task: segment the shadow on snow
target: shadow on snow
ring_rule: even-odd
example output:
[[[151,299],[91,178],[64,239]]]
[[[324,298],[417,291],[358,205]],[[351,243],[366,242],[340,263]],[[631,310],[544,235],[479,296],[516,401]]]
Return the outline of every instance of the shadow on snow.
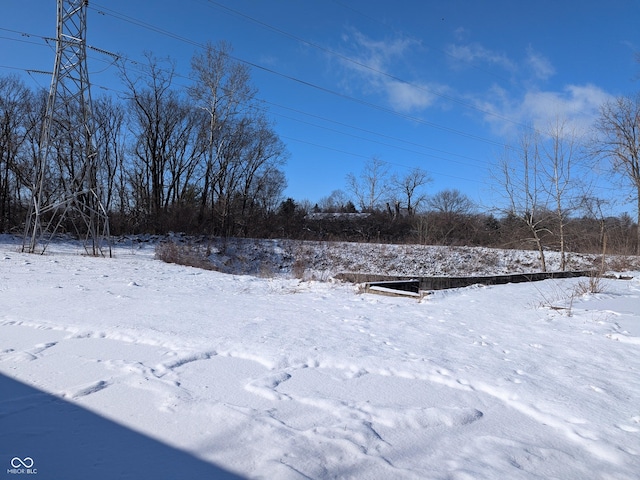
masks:
[[[0,374],[0,479],[31,478],[35,480],[62,479],[72,480],[77,479],[109,480],[118,479],[194,479],[241,480],[238,476],[180,450],[160,442],[57,397]]]

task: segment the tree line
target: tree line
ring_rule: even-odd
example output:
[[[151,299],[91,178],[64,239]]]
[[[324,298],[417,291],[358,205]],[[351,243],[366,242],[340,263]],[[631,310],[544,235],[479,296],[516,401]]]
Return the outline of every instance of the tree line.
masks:
[[[391,173],[387,162],[373,157],[361,170],[346,177],[346,191],[337,190],[316,204],[282,198],[287,183],[282,169],[289,154],[259,102],[247,66],[232,60],[229,44],[208,45],[192,58],[189,87],[177,86],[174,62],[149,54],[134,70],[119,66],[124,92],[117,96],[104,96],[93,101],[93,124],[97,164],[96,181],[110,219],[112,234],[181,232],[228,236],[277,237],[362,241],[411,242],[447,245],[477,245],[538,250],[543,271],[545,267],[545,250],[559,250],[564,268],[568,251],[631,253],[640,254],[640,222],[627,215],[608,215],[607,200],[594,196],[590,183],[595,159],[609,159],[606,175],[618,175],[634,191],[640,217],[640,97],[620,97],[604,104],[592,138],[587,141],[560,118],[546,129],[525,128],[514,145],[507,147],[492,169],[494,188],[503,195],[502,207],[478,206],[458,190],[450,189],[428,195],[430,175],[419,167],[403,175]],[[21,232],[32,191],[48,92],[30,90],[17,76],[0,77],[0,232]],[[74,138],[62,137],[52,139],[59,157],[49,170],[45,189],[55,190],[75,177]],[[56,112],[58,122],[72,121],[73,112]]]
[[[125,89],[121,95],[96,98],[91,105],[97,166],[96,178],[104,207],[109,213],[112,233],[165,232],[169,230],[202,231],[225,236],[250,234],[252,225],[261,223],[274,212],[287,184],[282,168],[287,158],[286,149],[256,97],[257,91],[251,84],[248,68],[231,59],[229,44],[209,45],[192,59],[190,87],[177,87],[174,63],[168,59],[159,59],[150,53],[145,54],[145,63],[132,70],[120,65],[120,73]],[[38,159],[40,138],[47,100],[47,92],[30,90],[17,76],[0,77],[0,232],[19,231],[23,225],[34,182],[34,169]],[[73,145],[81,140],[61,136],[56,138],[54,129],[53,148],[58,154],[54,163],[48,169],[44,189],[53,191],[73,178],[78,165]],[[73,113],[57,111],[55,122],[73,122]]]
[[[340,204],[333,201],[336,197],[349,198],[340,192],[336,192],[314,205],[289,199],[283,202],[270,229],[262,232],[263,236],[271,237],[323,241],[343,241],[456,246],[480,246],[497,248],[535,250],[540,251],[540,270],[546,270],[545,254],[550,251],[561,252],[561,269],[570,269],[570,252],[605,254],[635,255],[637,248],[637,225],[629,214],[603,216],[601,211],[593,211],[585,204],[583,211],[560,217],[551,209],[538,207],[533,217],[498,209],[494,212],[482,212],[466,195],[455,189],[446,189],[426,198],[424,207],[411,215],[404,209],[399,214],[385,206],[360,212],[351,200]],[[529,223],[534,223],[537,237],[533,236]]]

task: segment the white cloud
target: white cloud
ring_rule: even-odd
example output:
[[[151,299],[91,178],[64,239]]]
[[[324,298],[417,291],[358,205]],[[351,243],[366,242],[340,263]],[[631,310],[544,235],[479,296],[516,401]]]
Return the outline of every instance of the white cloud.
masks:
[[[551,63],[549,59],[548,59],[538,52],[534,51],[530,45],[527,51],[527,63],[532,70],[536,78],[543,80],[545,80],[549,78],[555,74],[555,69]]]
[[[519,98],[511,98],[505,89],[495,87],[491,90],[484,100],[477,102],[478,107],[487,113],[485,120],[492,125],[496,133],[507,136],[517,134],[519,128],[524,125],[531,126],[538,130],[544,131],[559,119],[565,121],[567,126],[574,130],[578,134],[586,133],[590,129],[598,115],[602,104],[611,99],[611,95],[599,87],[591,84],[583,85],[568,85],[561,91],[529,90]]]
[[[469,31],[463,27],[459,27],[454,30],[453,34],[457,41],[461,41],[466,40],[469,36]]]
[[[473,66],[477,67],[482,66],[498,67],[511,74],[518,77],[532,77],[532,80],[546,80],[555,75],[556,69],[548,58],[541,53],[534,50],[531,45],[527,48],[524,58],[515,59],[503,52],[492,50],[476,42],[466,43],[461,42],[448,44],[443,51],[450,57],[450,66],[458,70]],[[454,34],[459,37],[458,33]]]
[[[403,112],[407,112],[424,109],[432,105],[436,99],[436,95],[426,88],[428,87],[414,85],[392,80],[385,82],[384,87],[387,93],[388,99],[391,105],[398,110]]]
[[[506,54],[498,52],[488,49],[477,43],[469,44],[450,44],[445,47],[445,52],[453,59],[455,67],[461,67],[465,64],[470,64],[485,63],[498,66],[510,71],[515,70],[516,66],[514,62],[508,58]]]
[[[601,107],[604,102],[611,98],[605,91],[595,85],[567,85],[562,92],[528,92],[525,96],[521,106],[521,114],[524,119],[530,118],[534,126],[539,129],[545,129],[558,118],[564,119],[578,132],[585,133],[593,124],[599,113]]]
[[[477,64],[483,63],[504,68],[512,74],[511,80],[506,88],[494,85],[483,94],[468,96],[470,102],[485,113],[485,120],[497,134],[507,137],[513,136],[524,126],[530,126],[545,132],[555,121],[562,120],[567,127],[579,134],[586,133],[597,117],[603,103],[612,97],[600,87],[590,84],[572,84],[564,86],[561,90],[544,90],[540,85],[556,74],[556,70],[549,58],[537,51],[530,44],[521,60],[513,61],[505,54],[490,50],[477,43],[450,44],[445,51],[458,62],[453,66],[463,67],[464,63]],[[517,93],[518,86],[524,86],[526,91]]]
[[[373,71],[384,71],[385,68],[396,59],[403,57],[407,51],[412,47],[420,47],[420,42],[414,39],[408,38],[397,38],[389,40],[375,40],[370,38],[358,31],[353,30],[350,35],[344,35],[343,40],[350,44],[350,48],[356,52],[348,56],[353,62],[345,61],[347,66],[351,65],[358,69]]]
[[[341,62],[347,73],[346,87],[352,92],[355,88],[369,95],[381,95],[392,109],[405,113],[419,111],[429,107],[437,100],[438,95],[447,90],[446,86],[416,81],[405,81],[391,73],[395,67],[404,61],[422,47],[418,40],[404,37],[382,40],[372,39],[356,30],[342,36],[343,41],[349,44],[350,53],[343,58]]]

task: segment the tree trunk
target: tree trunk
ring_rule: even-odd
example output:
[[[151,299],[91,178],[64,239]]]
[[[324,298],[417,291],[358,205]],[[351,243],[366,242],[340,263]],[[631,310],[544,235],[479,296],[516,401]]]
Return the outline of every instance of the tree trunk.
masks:
[[[538,249],[542,272],[546,272],[547,270],[546,263],[543,246],[539,238],[536,238],[536,241]]]
[[[566,271],[566,260],[565,243],[564,220],[561,213],[559,214],[560,222],[559,228],[560,238],[560,265],[561,271]]]

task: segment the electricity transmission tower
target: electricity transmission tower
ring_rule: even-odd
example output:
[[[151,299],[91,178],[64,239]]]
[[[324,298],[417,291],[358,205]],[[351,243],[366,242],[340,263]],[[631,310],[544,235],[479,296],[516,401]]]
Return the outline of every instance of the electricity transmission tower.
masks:
[[[44,253],[49,243],[57,233],[68,232],[77,234],[83,241],[86,253],[94,256],[111,254],[109,224],[108,216],[101,199],[98,177],[98,162],[90,93],[90,86],[86,60],[86,12],[89,0],[57,0],[57,23],[56,56],[41,134],[32,190],[32,196],[26,220],[23,251]]]

